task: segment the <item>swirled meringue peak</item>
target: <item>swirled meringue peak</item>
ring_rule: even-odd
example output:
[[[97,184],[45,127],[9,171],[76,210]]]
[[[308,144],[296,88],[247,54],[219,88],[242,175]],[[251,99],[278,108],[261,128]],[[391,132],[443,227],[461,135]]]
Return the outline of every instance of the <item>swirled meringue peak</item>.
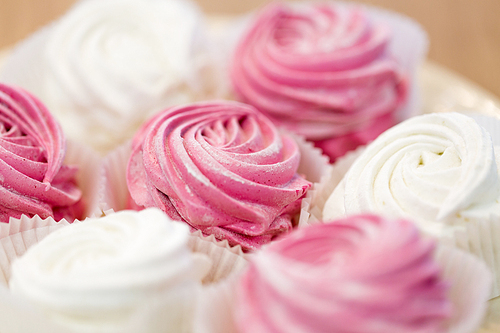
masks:
[[[22,64],[8,64],[2,78],[35,92],[49,108],[60,122],[70,139],[90,145],[97,151],[106,152],[132,137],[145,119],[168,106],[212,98],[221,91],[214,51],[205,32],[201,14],[195,4],[185,0],[81,0],[60,19],[47,27],[42,36],[34,36],[32,48],[19,49],[19,53],[35,53],[30,57],[38,57],[34,63],[43,69],[34,68],[24,77],[18,74],[24,70],[21,66],[33,66],[26,54],[21,54],[25,60]]]
[[[157,331],[150,331],[148,327],[141,327],[140,332],[186,332],[184,320],[190,321],[189,313],[181,313],[191,308],[197,286],[201,286],[201,275],[206,267],[201,267],[196,263],[208,264],[208,258],[201,258],[190,252],[188,246],[189,228],[183,223],[173,221],[159,209],[151,208],[140,212],[124,211],[113,213],[105,217],[72,224],[55,231],[33,246],[12,264],[12,275],[8,284],[13,294],[22,296],[30,301],[56,322],[79,332],[115,332],[127,325],[133,316],[142,309],[155,314],[153,305],[161,306],[160,317],[173,319]],[[182,319],[170,317],[180,313]]]
[[[352,214],[364,212],[378,212],[394,216],[411,217],[426,231],[439,236],[450,227],[462,227],[469,221],[489,220],[493,217],[500,218],[500,157],[498,147],[494,147],[490,135],[473,118],[457,113],[442,113],[418,116],[411,118],[385,132],[369,145],[357,159],[326,203],[322,216],[327,219],[344,214]]]
[[[262,10],[236,48],[232,63],[231,74],[234,89],[243,101],[253,105],[277,122],[315,142],[333,160],[360,145],[365,144],[396,123],[398,118],[396,114],[407,100],[408,78],[389,51],[391,33],[388,27],[372,22],[367,12],[360,8],[317,3],[293,6],[281,3],[270,5]]]
[[[131,196],[135,204],[141,207],[159,207],[173,218],[186,221],[191,227],[201,230],[205,234],[212,234],[218,239],[227,239],[231,245],[239,244],[246,250],[255,249],[292,228],[292,219],[300,208],[301,200],[311,184],[296,173],[299,163],[300,153],[296,144],[289,136],[280,134],[271,122],[251,106],[234,102],[217,101],[193,104],[170,108],[154,117],[136,134],[127,170],[127,182]]]
[[[433,260],[434,242],[429,238],[422,238],[414,224],[406,220],[391,220],[372,215],[361,215],[323,224],[318,224],[299,229],[264,248],[252,257],[249,268],[243,276],[239,286],[236,310],[236,321],[241,332],[326,332],[330,333],[341,332],[363,333],[382,332],[445,332],[445,321],[450,317],[452,307],[447,295],[449,285],[442,279],[439,265]]]
[[[58,220],[65,218],[72,221],[83,213],[83,205],[81,201],[81,191],[77,188],[75,178],[77,167],[64,165],[63,163],[66,146],[65,138],[59,125],[43,104],[36,98],[29,93],[20,88],[16,88],[0,83],[0,222],[8,222],[10,217],[20,218],[22,214],[30,216],[38,215],[43,218],[52,217]]]

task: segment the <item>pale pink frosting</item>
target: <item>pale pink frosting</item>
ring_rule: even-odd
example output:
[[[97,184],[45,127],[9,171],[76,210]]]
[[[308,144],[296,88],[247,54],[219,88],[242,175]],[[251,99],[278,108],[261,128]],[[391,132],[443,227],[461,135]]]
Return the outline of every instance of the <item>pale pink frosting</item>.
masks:
[[[253,105],[277,122],[315,142],[333,160],[359,145],[365,144],[396,123],[397,117],[396,113],[407,99],[408,81],[397,62],[387,51],[392,33],[384,26],[372,24],[366,12],[358,8],[338,7],[331,4],[302,4],[295,7],[283,4],[272,4],[264,9],[257,17],[237,47],[231,66],[231,75],[234,88],[243,101]]]
[[[9,217],[19,217],[23,214],[30,216],[38,215],[43,218],[54,217],[57,221],[65,217],[71,221],[82,213],[81,191],[77,187],[75,183],[76,166],[62,165],[66,148],[65,138],[59,125],[46,108],[38,99],[22,89],[0,84],[0,222],[8,222]]]
[[[298,212],[302,198],[311,184],[297,174],[300,155],[297,145],[289,136],[280,134],[271,122],[251,106],[234,102],[216,101],[169,108],[149,121],[135,136],[127,171],[127,182],[134,205],[141,207],[159,207],[174,219],[183,220],[205,234],[212,234],[219,239],[227,239],[231,245],[239,244],[246,250],[257,248],[292,228],[292,218]]]
[[[451,314],[451,301],[447,299],[448,283],[442,280],[439,267],[433,259],[434,243],[431,239],[423,238],[413,224],[406,220],[390,220],[371,215],[359,215],[330,223],[320,224],[299,229],[281,240],[269,245],[253,256],[248,269],[240,282],[235,310],[239,332],[295,332],[329,332],[371,333],[376,332],[421,333],[442,332],[446,330],[445,323]]]

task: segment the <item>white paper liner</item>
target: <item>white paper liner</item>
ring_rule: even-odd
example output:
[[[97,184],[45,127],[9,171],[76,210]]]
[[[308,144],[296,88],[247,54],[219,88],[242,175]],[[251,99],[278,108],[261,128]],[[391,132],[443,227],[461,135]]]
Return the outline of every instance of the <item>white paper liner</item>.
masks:
[[[101,167],[102,159],[97,152],[85,145],[68,140],[67,143],[67,149],[64,163],[70,165],[77,165],[79,168],[76,178],[78,186],[82,191],[82,197],[84,198],[86,207],[84,214],[84,218],[89,217],[98,217],[102,215],[102,213],[98,204],[99,200],[98,193],[101,179],[99,175],[101,171]]]
[[[240,246],[231,247],[227,240],[219,241],[212,235],[208,236],[204,236],[200,230],[192,233],[187,244],[193,252],[206,254],[210,258],[212,265],[209,271],[202,281],[205,285],[210,284],[214,284],[227,279],[233,275],[241,272],[247,265],[247,259]]]
[[[98,190],[98,207],[104,212],[111,210],[116,211],[127,209],[127,204],[129,196],[129,192],[126,180],[126,171],[128,162],[131,152],[131,140],[111,152],[104,157],[102,165],[102,169],[99,173],[100,181],[100,186]]]
[[[487,305],[487,301],[491,293],[491,287],[492,277],[491,273],[485,264],[470,254],[452,247],[442,245],[438,247],[435,254],[436,260],[442,269],[443,278],[451,284],[449,295],[453,305],[453,313],[450,319],[448,332],[453,333],[465,333],[474,332],[480,326],[486,312]]]
[[[237,331],[234,320],[235,289],[240,278],[240,274],[236,274],[219,283],[207,286],[201,289],[198,299],[197,308],[195,315],[193,333],[236,333]]]
[[[68,141],[66,154],[64,164],[71,165],[77,165],[79,168],[76,178],[78,188],[82,191],[82,197],[84,201],[85,207],[83,219],[87,217],[101,216],[101,211],[98,205],[98,191],[100,179],[99,174],[101,168],[101,159],[98,154],[88,147],[74,142]],[[11,218],[8,223],[0,223],[0,238],[16,233],[43,226],[52,223],[50,218],[46,220],[25,218],[17,219]]]
[[[314,183],[312,187],[308,192],[302,202],[299,223],[299,228],[306,225],[319,223],[322,219],[322,212],[326,201],[335,188],[340,182],[349,168],[355,160],[362,152],[365,146],[361,146],[338,159],[337,159],[336,163],[328,166],[321,178],[318,182]]]

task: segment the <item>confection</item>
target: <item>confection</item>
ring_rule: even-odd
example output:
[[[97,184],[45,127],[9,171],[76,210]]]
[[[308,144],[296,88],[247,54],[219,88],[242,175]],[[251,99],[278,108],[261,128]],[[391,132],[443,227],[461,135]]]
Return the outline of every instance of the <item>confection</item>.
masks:
[[[90,0],[79,2],[62,17],[15,48],[0,74],[1,80],[21,86],[36,94],[49,108],[60,122],[68,136],[75,141],[85,143],[103,153],[131,138],[144,120],[164,107],[208,98],[218,93],[219,87],[217,66],[211,45],[206,35],[201,14],[194,4],[185,0]]]
[[[500,176],[499,172],[500,156],[493,145],[491,137],[473,118],[457,113],[444,113],[418,116],[409,119],[385,132],[367,147],[350,168],[344,178],[331,195],[325,205],[323,215],[326,220],[338,216],[367,212],[378,212],[394,216],[411,217],[424,230],[435,235],[444,236],[449,233],[449,228],[460,228],[472,221],[500,218]]]
[[[421,230],[437,238],[444,244],[450,244],[470,252],[481,258],[493,272],[494,280],[492,298],[500,294],[500,274],[498,263],[500,259],[495,245],[500,234],[499,224],[500,220],[500,160],[499,147],[493,144],[491,135],[472,118],[458,113],[441,113],[424,115],[411,118],[385,132],[369,145],[354,162],[339,184],[327,199],[323,211],[323,218],[327,219],[365,212],[376,212],[387,216],[411,218]],[[497,120],[490,118],[489,123]]]
[[[239,332],[361,332],[445,332],[447,323],[453,311],[453,306],[448,296],[449,284],[442,278],[440,268],[433,256],[435,245],[431,239],[422,237],[412,222],[405,220],[387,219],[372,215],[357,215],[329,223],[298,229],[281,240],[271,244],[252,256],[248,269],[239,283],[235,310],[236,324]]]
[[[207,259],[191,253],[187,245],[190,230],[184,223],[174,222],[158,209],[152,208],[140,212],[126,211],[114,213],[102,218],[88,220],[63,227],[53,232],[32,247],[12,264],[9,287],[12,294],[28,300],[54,322],[75,332],[128,332],[129,325],[142,321],[141,332],[190,332],[196,290],[201,287],[201,279],[206,270]]]
[[[185,105],[167,109],[147,122],[134,138],[126,176],[133,206],[144,207],[159,207],[174,219],[186,221],[192,228],[201,230],[205,234],[213,234],[218,240],[227,239],[231,245],[240,245],[246,250],[255,249],[290,230],[293,225],[292,219],[299,212],[301,200],[311,184],[296,173],[300,158],[300,153],[294,140],[278,131],[269,120],[251,106],[234,102],[217,101]]]
[[[0,222],[8,222],[10,217],[19,217],[23,214],[30,216],[38,215],[43,218],[48,217],[53,217],[57,220],[65,218],[71,221],[76,218],[80,217],[83,212],[83,204],[81,200],[81,192],[76,185],[75,176],[78,170],[76,166],[71,166],[63,164],[66,148],[65,137],[59,125],[44,105],[35,97],[25,90],[0,83]]]
[[[360,145],[365,144],[396,123],[401,115],[401,111],[408,101],[410,73],[391,52],[391,40],[393,33],[387,25],[374,20],[370,12],[361,8],[331,3],[303,3],[295,5],[280,3],[267,6],[258,14],[237,46],[231,66],[231,76],[235,92],[242,101],[254,105],[277,123],[312,140],[333,160]]]

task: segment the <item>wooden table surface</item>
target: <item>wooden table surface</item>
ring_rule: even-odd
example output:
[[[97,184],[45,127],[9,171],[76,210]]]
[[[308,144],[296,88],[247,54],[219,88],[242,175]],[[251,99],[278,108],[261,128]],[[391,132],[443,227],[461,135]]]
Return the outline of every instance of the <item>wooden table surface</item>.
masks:
[[[359,2],[375,5],[400,12],[412,17],[423,25],[429,35],[431,44],[428,58],[459,73],[500,97],[500,18],[500,0],[360,0]],[[0,0],[0,48],[12,45],[17,41],[27,36],[38,28],[62,14],[73,4],[76,0]],[[238,14],[257,8],[271,0],[196,0],[204,11],[208,14]]]

